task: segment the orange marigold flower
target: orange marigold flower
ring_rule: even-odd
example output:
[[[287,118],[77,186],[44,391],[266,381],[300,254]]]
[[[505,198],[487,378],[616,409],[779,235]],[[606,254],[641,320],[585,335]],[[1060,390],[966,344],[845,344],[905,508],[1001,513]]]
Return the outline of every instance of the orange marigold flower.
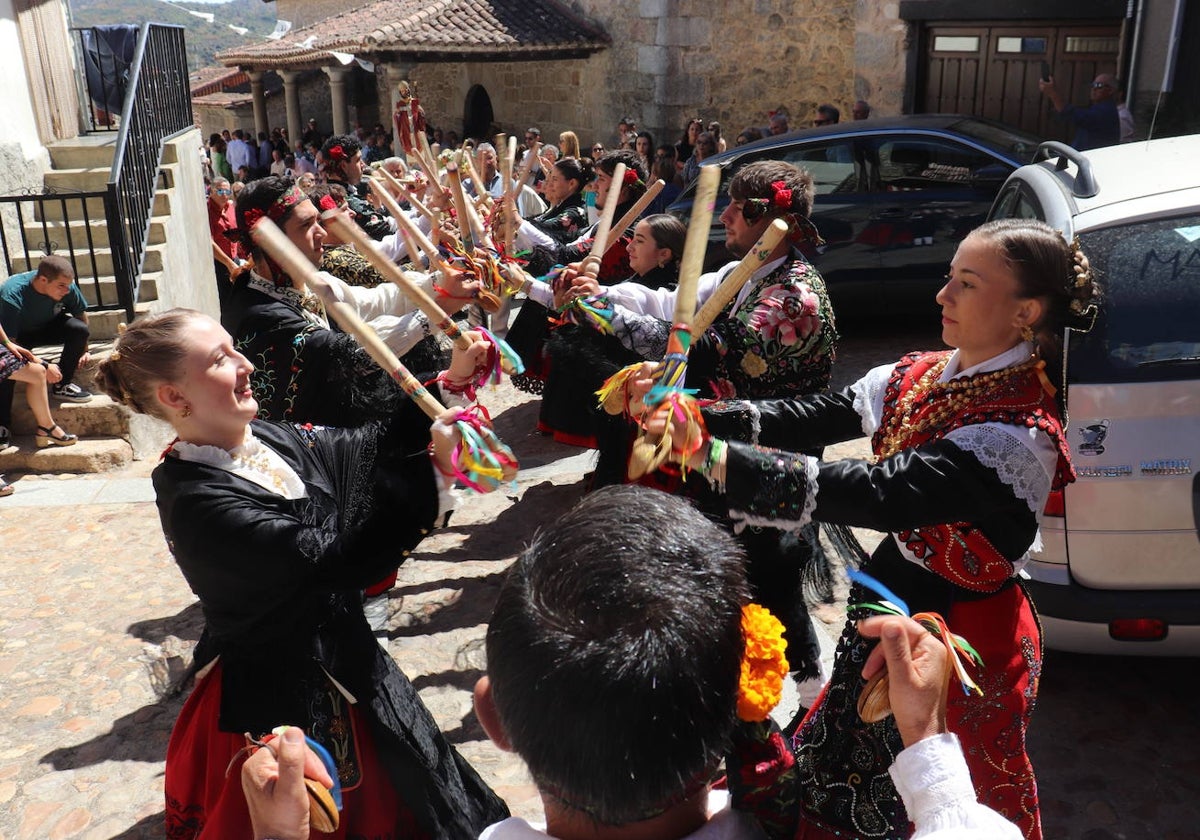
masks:
[[[762,722],[781,699],[783,680],[790,669],[785,655],[786,643],[783,638],[784,628],[780,621],[761,605],[751,603],[743,607],[741,625],[744,642],[744,650],[740,672],[737,711],[740,719],[750,722]]]

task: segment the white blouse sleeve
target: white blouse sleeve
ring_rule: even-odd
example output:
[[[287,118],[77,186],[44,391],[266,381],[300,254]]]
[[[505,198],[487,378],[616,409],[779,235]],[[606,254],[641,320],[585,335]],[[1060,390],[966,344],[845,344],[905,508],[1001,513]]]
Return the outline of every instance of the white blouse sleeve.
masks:
[[[862,419],[862,432],[868,436],[873,435],[880,423],[886,386],[895,368],[894,363],[872,368],[866,375],[851,385],[850,389],[854,396],[853,408]]]
[[[958,739],[953,733],[947,733],[925,739],[900,752],[889,771],[915,829],[912,838],[916,840],[1020,840],[1021,834],[1017,826],[978,802]]]

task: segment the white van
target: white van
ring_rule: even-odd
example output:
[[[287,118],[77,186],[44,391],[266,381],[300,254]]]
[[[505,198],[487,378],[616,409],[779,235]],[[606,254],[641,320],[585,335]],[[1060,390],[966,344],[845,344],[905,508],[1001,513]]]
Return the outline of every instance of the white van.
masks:
[[[1070,333],[1066,344],[1068,433],[1078,480],[1050,498],[1041,527],[1044,544],[1021,573],[1042,618],[1046,646],[1074,652],[1144,655],[1199,655],[1200,648],[1200,134],[1079,152],[1059,143],[1042,143],[1036,162],[1018,169],[1003,185],[989,217],[1041,218],[1070,238],[1078,236],[1101,285],[1104,301],[1094,328],[1088,334]]]

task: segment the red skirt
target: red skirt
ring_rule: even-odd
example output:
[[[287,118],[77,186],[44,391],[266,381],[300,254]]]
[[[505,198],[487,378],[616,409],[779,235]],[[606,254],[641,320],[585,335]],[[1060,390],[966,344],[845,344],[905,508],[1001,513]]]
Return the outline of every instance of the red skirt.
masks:
[[[951,677],[947,713],[947,728],[959,737],[978,800],[1017,825],[1025,840],[1042,840],[1036,781],[1026,749],[1025,735],[1036,698],[1042,665],[1041,630],[1034,610],[1022,588],[1014,585],[981,600],[957,602],[945,617],[951,630],[967,639],[981,656],[985,665],[972,673],[984,696],[965,694],[958,680]],[[854,836],[845,830],[833,831],[802,810],[796,840],[832,840]],[[800,732],[819,713],[830,690],[828,685],[801,725]]]
[[[254,840],[249,815],[241,784],[239,755],[246,743],[243,733],[222,732],[218,727],[221,692],[221,669],[219,663],[199,682],[186,702],[173,729],[167,752],[165,779],[166,811],[166,837],[172,840]],[[350,837],[367,837],[388,840],[425,836],[392,785],[380,761],[366,720],[358,706],[348,705],[359,771],[358,780],[351,788],[343,787],[343,808],[337,832],[313,836],[341,840]]]

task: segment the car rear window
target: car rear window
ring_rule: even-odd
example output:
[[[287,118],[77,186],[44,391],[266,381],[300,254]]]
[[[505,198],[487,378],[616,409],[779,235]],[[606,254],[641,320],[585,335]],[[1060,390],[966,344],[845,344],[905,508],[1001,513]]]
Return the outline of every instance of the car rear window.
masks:
[[[1102,287],[1104,299],[1095,327],[1087,334],[1072,334],[1069,360],[1071,382],[1142,382],[1200,378],[1200,213],[1168,219],[1123,225],[1083,234],[1080,241]]]

